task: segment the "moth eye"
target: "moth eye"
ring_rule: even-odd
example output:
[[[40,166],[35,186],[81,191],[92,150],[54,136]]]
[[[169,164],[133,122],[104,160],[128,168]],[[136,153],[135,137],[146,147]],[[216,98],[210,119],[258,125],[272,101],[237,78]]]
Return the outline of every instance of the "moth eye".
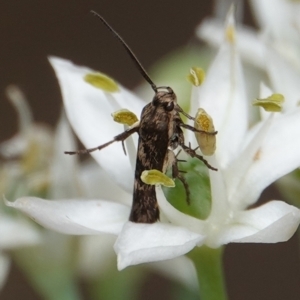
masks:
[[[168,102],[165,107],[166,110],[168,111],[172,111],[174,108],[174,102]]]
[[[159,100],[157,96],[155,96],[152,101],[152,103],[154,106],[158,106],[159,104]]]

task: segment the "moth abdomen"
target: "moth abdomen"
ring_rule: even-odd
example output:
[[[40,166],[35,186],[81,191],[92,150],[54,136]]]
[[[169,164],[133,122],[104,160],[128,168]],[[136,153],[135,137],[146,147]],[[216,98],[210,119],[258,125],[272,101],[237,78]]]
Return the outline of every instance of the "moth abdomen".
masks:
[[[141,181],[141,179],[136,179],[134,185],[134,189],[133,202],[129,220],[133,222],[140,223],[156,223],[159,219],[159,210],[157,201],[156,197],[155,186],[146,184]]]

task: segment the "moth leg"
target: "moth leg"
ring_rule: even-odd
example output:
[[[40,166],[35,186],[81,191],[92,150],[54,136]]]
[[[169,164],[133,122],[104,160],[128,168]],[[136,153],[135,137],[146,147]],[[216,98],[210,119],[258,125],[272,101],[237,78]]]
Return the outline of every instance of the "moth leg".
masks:
[[[181,113],[186,117],[191,120],[195,120],[195,118],[186,113],[177,103],[176,110],[177,111]]]
[[[180,149],[175,156],[177,162],[188,162],[186,160],[178,159],[179,154],[181,153],[182,149]],[[182,171],[180,172],[185,172],[183,171]]]
[[[216,135],[218,132],[217,131],[211,132],[206,131],[197,129],[194,127],[184,123],[180,123],[179,126],[194,132],[198,132],[207,134],[208,135]]]
[[[169,150],[168,154],[170,163],[172,168],[172,177],[174,178],[178,178],[182,183],[185,189],[186,196],[186,200],[189,206],[190,202],[190,192],[189,187],[184,177],[184,176],[181,175],[181,173],[187,173],[184,171],[179,170],[178,166],[178,162],[183,160],[178,160],[177,157],[180,151],[179,151],[176,156],[172,150]]]
[[[202,156],[196,153],[196,151],[199,147],[192,149],[190,145],[188,146],[184,145],[184,143],[180,142],[179,144],[185,152],[193,158],[195,157],[202,161],[208,168],[215,171],[219,170],[215,168],[210,165]]]
[[[125,146],[124,145],[124,141],[131,135],[136,132],[138,132],[139,127],[137,126],[138,127],[133,127],[114,137],[114,139],[106,143],[99,146],[93,148],[85,149],[74,151],[66,151],[63,153],[71,155],[78,154],[85,154],[90,153],[97,150],[101,150],[106,147],[115,142],[121,141],[122,143],[123,150],[126,156]]]

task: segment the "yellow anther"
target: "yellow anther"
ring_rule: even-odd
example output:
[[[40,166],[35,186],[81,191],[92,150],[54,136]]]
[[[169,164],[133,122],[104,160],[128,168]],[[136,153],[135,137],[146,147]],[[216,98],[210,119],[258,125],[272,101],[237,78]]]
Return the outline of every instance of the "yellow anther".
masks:
[[[102,73],[96,72],[98,73],[89,73],[84,76],[84,80],[88,83],[95,87],[103,90],[107,92],[111,92],[111,93],[119,91],[118,85],[116,83],[113,79]]]
[[[151,185],[163,185],[167,187],[175,187],[175,184],[173,180],[163,173],[155,169],[151,169],[153,170],[146,170],[142,172],[141,176],[141,180],[145,183]]]
[[[198,67],[194,67],[190,69],[190,73],[187,77],[187,80],[193,84],[195,86],[200,86],[203,82],[205,78],[205,74],[204,70]]]
[[[199,108],[196,114],[194,123],[194,127],[199,130],[203,130],[205,132],[195,132],[195,135],[199,146],[203,154],[208,156],[213,155],[216,149],[216,135],[208,134],[215,132],[215,128],[214,127],[212,118],[208,115],[204,109],[200,108]]]
[[[263,107],[266,111],[273,112],[278,112],[282,111],[282,105],[285,100],[283,95],[281,94],[272,94],[272,95],[266,98],[260,99],[256,99],[253,101],[253,105]]]
[[[111,114],[113,118],[114,121],[125,125],[131,126],[138,121],[138,119],[136,115],[132,112],[126,109],[121,109]]]
[[[225,34],[227,41],[233,44],[235,43],[236,35],[235,27],[232,25],[228,25],[226,29]]]

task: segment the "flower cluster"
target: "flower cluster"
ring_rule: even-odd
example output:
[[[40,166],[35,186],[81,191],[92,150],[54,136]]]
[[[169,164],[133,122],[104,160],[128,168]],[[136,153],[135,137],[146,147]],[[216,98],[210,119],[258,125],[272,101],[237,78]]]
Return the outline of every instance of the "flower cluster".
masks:
[[[103,199],[84,199],[44,200],[39,198],[27,197],[20,198],[13,202],[6,201],[7,205],[23,212],[45,227],[64,233],[77,235],[106,233],[118,236],[114,248],[118,256],[118,268],[122,269],[130,265],[171,259],[185,254],[194,248],[206,245],[214,249],[229,243],[275,243],[288,240],[294,233],[300,222],[300,209],[278,200],[273,200],[261,206],[249,209],[258,199],[263,190],[277,179],[297,168],[300,164],[300,139],[300,108],[295,106],[295,94],[284,89],[280,90],[278,84],[273,87],[284,94],[286,99],[284,111],[280,113],[265,113],[264,118],[251,127],[250,100],[247,95],[240,55],[239,33],[236,33],[232,11],[228,17],[222,36],[221,46],[207,73],[206,79],[201,86],[193,87],[190,114],[194,115],[200,106],[212,117],[215,127],[218,131],[216,153],[207,159],[210,164],[218,168],[217,172],[209,171],[212,204],[209,216],[204,221],[190,216],[174,208],[167,200],[160,187],[156,188],[157,197],[162,216],[162,221],[154,224],[136,224],[127,221],[130,209],[128,194],[132,192],[137,137],[129,137],[126,142],[128,156],[124,156],[121,146],[116,143],[92,155],[112,180],[124,189],[124,193],[115,197],[116,202]],[[113,123],[110,117],[111,112],[128,107],[138,116],[146,103],[121,86],[116,90],[111,91],[104,88],[96,88],[83,79],[88,75],[96,72],[88,68],[77,66],[67,60],[51,57],[50,62],[54,69],[60,85],[67,116],[74,130],[87,149],[105,143],[121,131],[120,125]],[[284,69],[274,70],[276,66],[272,62],[269,70],[271,76],[282,76]],[[269,89],[262,89],[261,99],[272,94]],[[188,140],[195,141],[195,137],[189,135]],[[269,59],[276,55],[273,49]]]

